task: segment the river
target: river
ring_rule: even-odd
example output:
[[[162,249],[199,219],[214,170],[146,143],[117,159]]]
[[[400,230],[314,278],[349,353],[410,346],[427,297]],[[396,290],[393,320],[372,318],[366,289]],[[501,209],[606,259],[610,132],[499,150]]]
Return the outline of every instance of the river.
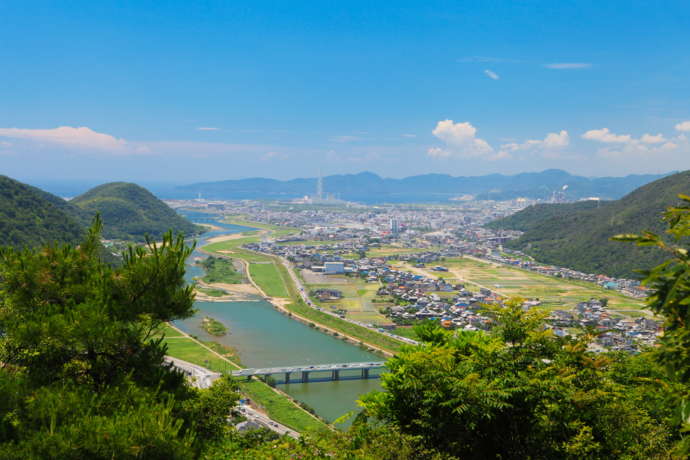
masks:
[[[381,360],[382,358],[343,341],[317,331],[280,313],[269,303],[258,296],[256,300],[221,302],[195,302],[197,313],[193,318],[174,322],[179,328],[204,340],[215,341],[235,348],[245,367],[269,367],[285,365],[316,364]],[[380,388],[378,379],[366,380],[347,380],[331,382],[296,383],[278,386],[282,390],[313,408],[320,416],[331,421],[350,411],[357,409],[356,401],[360,395]],[[197,223],[210,223],[222,228],[204,234],[197,247],[203,246],[208,238],[225,234],[238,233],[255,229],[220,222],[211,214],[182,211],[183,215]],[[204,315],[212,317],[228,326],[229,333],[221,337],[210,336],[199,326]],[[189,259],[187,269],[187,278],[190,282],[193,276],[202,276],[203,271],[191,262],[197,257],[205,256],[196,250]]]

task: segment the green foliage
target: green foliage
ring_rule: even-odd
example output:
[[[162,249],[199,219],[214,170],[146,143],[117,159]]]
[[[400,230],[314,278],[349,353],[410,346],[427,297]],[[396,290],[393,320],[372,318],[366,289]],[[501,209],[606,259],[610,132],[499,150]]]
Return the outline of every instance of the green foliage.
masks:
[[[614,276],[632,277],[636,268],[656,266],[664,260],[664,254],[646,247],[631,248],[609,241],[613,235],[646,230],[658,232],[664,230],[660,218],[667,207],[674,204],[679,193],[687,193],[690,189],[690,170],[663,178],[642,187],[619,200],[598,204],[591,202],[560,204],[543,204],[532,206],[511,216],[492,223],[490,227],[520,230],[526,232],[518,239],[506,245],[521,250],[540,261],[592,273],[602,273]]]
[[[164,363],[165,348],[161,339],[152,338],[164,322],[192,315],[193,292],[184,282],[184,261],[191,251],[181,237],[164,236],[162,244],[128,249],[121,267],[113,268],[101,262],[98,252],[101,222],[97,219],[81,246],[47,246],[37,251],[6,248],[0,250],[0,444],[0,458],[195,458],[208,442],[215,441],[226,431],[226,418],[237,397],[233,384],[222,381],[208,391],[192,390],[185,382],[183,375]]]
[[[242,283],[244,279],[243,275],[234,268],[233,261],[226,258],[210,256],[200,262],[206,273],[202,280],[208,283],[222,283],[235,284]]]
[[[222,336],[227,334],[227,329],[225,325],[219,321],[208,316],[202,319],[202,327],[205,331],[211,335],[216,336]]]
[[[669,406],[657,385],[650,385],[640,379],[662,376],[661,370],[650,361],[624,372],[631,357],[598,355],[586,352],[586,338],[578,341],[559,339],[542,327],[540,314],[523,311],[518,298],[501,308],[489,310],[497,325],[492,333],[460,331],[456,333],[440,330],[432,332],[429,326],[419,327],[418,335],[431,341],[416,347],[407,346],[386,364],[391,371],[382,375],[382,385],[386,391],[369,394],[361,400],[368,415],[395,425],[405,434],[419,437],[425,447],[465,459],[502,458],[663,458],[670,445]],[[645,394],[663,408],[650,407],[642,398]]]
[[[614,237],[620,241],[631,241],[642,247],[656,247],[669,259],[653,269],[640,271],[644,277],[643,283],[652,290],[648,306],[656,313],[665,318],[664,326],[665,332],[660,341],[661,345],[655,354],[659,361],[664,364],[673,382],[678,382],[682,386],[674,392],[681,400],[679,404],[678,411],[685,432],[690,432],[690,333],[690,196],[680,194],[681,205],[669,208],[664,217],[668,227],[666,233],[671,241],[666,241],[657,234],[650,232],[639,234],[624,234]],[[683,453],[690,454],[690,440],[686,437],[679,448]]]
[[[169,230],[189,236],[199,233],[201,229],[178,214],[146,189],[135,184],[120,182],[115,182],[101,185],[92,189],[70,201],[71,204],[81,209],[84,214],[89,218],[98,213],[102,216],[104,224],[103,234],[105,238],[138,241],[143,242],[147,234],[153,239],[158,240]]]
[[[38,189],[19,182],[5,176],[0,176],[0,245],[20,248],[24,246],[34,247],[52,242],[73,243],[79,242],[85,232],[79,220],[75,217],[80,211],[62,199]]]

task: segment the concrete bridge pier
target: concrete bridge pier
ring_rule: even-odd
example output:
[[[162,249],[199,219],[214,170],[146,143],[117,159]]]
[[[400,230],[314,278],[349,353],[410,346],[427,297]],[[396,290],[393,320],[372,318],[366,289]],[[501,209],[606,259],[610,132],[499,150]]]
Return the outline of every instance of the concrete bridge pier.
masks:
[[[363,368],[361,372],[361,375],[362,379],[368,379],[369,377],[369,369],[367,368]]]
[[[339,380],[339,370],[333,370],[332,373],[332,380],[336,381]]]
[[[309,373],[307,371],[303,371],[302,374],[302,382],[305,383],[309,381]]]
[[[291,373],[289,372],[285,372],[285,382],[286,384],[290,382],[290,377]]]

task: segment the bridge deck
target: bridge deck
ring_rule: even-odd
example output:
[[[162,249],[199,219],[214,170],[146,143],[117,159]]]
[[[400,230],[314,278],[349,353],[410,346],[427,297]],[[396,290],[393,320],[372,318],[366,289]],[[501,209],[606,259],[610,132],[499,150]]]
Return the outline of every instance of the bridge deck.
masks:
[[[258,376],[266,376],[274,374],[299,373],[304,372],[335,371],[352,370],[375,369],[384,367],[385,362],[358,362],[354,363],[341,363],[314,365],[290,366],[285,367],[263,368],[250,368],[231,372],[233,376],[241,377]]]

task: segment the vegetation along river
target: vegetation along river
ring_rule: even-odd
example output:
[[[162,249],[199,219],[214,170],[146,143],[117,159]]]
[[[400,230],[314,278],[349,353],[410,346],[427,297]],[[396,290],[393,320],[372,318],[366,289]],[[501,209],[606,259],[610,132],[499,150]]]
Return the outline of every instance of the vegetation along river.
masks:
[[[175,323],[181,329],[204,340],[215,341],[236,348],[244,367],[271,367],[275,366],[366,361],[381,361],[381,358],[356,346],[317,331],[280,313],[269,303],[261,298],[248,301],[208,302],[198,301],[195,305],[198,311],[194,317]],[[296,383],[285,385],[278,385],[280,389],[313,408],[320,415],[331,422],[345,413],[357,409],[356,400],[360,395],[380,388],[378,379],[365,380],[344,380],[333,382]],[[216,216],[195,212],[184,212],[185,216],[197,223],[211,223],[223,229],[205,233],[202,240],[198,242],[197,247],[203,246],[208,238],[220,235],[244,232],[253,228],[222,223],[215,220]],[[211,336],[201,328],[201,321],[204,316],[215,318],[227,326],[229,334],[219,337]],[[196,276],[203,276],[203,270],[192,264],[195,258],[205,256],[196,250],[190,258],[187,268],[187,276],[189,281]]]

